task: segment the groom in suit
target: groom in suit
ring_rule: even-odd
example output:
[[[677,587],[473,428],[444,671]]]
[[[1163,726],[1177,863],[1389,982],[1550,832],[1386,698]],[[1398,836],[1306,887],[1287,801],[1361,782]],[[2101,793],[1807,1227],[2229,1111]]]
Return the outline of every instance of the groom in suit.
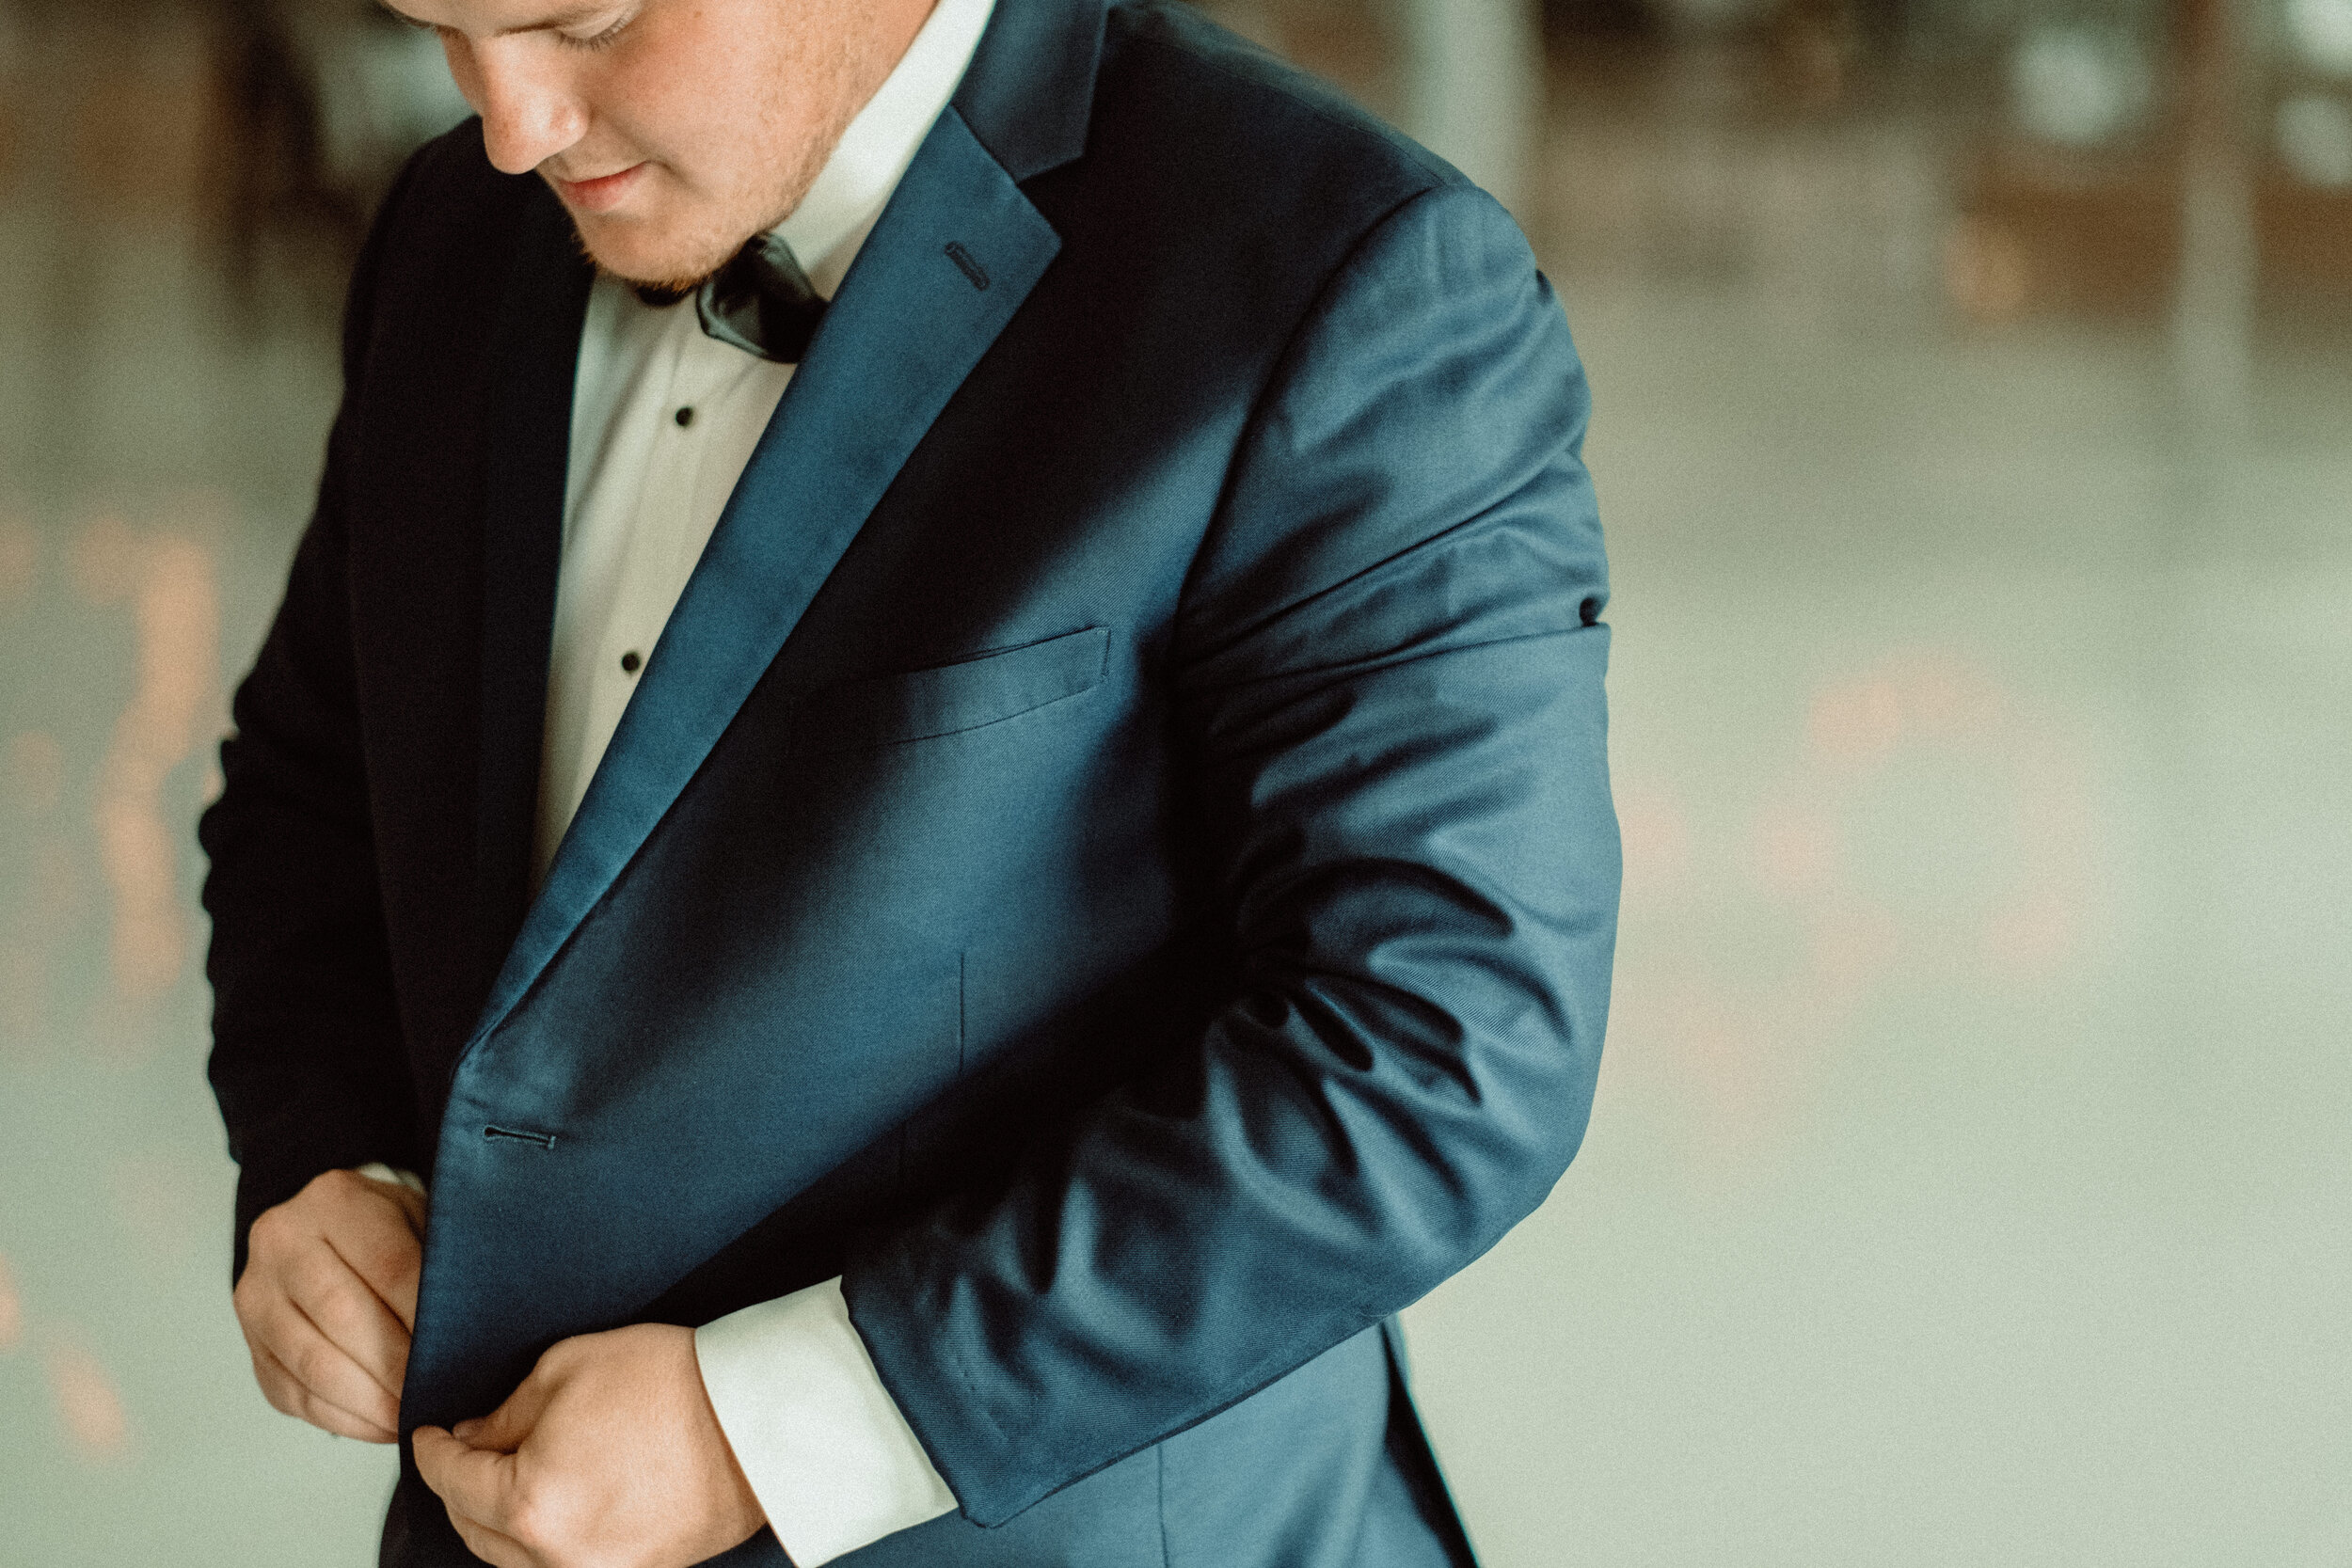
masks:
[[[344,388],[315,513],[223,749],[224,792],[203,819],[216,1006],[211,1074],[239,1165],[235,1305],[269,1400],[331,1432],[405,1445],[382,1554],[393,1565],[815,1563],[1436,1567],[1470,1557],[1405,1390],[1393,1314],[1476,1257],[1545,1197],[1582,1136],[1606,1009],[1618,869],[1604,757],[1605,568],[1581,444],[1585,387],[1558,307],[1507,215],[1439,161],[1176,5],[1041,0],[392,0],[438,36],[478,117],[421,151],[388,199],[355,272],[343,339]]]

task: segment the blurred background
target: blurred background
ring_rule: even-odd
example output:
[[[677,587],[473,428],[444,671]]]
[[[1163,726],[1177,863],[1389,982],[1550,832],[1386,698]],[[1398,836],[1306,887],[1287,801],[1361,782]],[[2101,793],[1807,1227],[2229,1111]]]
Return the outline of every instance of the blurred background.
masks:
[[[1590,1141],[1546,1209],[1407,1317],[1425,1415],[1488,1566],[2352,1565],[2352,0],[1225,0],[1217,15],[1413,130],[1506,198],[1559,288],[1597,389],[1589,450],[1615,559],[1614,754],[1628,867],[1615,1013]],[[0,1565],[369,1563],[390,1456],[277,1418],[253,1389],[225,1289],[231,1171],[208,1094],[193,816],[215,782],[211,751],[303,523],[337,389],[334,313],[363,220],[406,149],[463,115],[432,44],[350,0],[0,0]]]

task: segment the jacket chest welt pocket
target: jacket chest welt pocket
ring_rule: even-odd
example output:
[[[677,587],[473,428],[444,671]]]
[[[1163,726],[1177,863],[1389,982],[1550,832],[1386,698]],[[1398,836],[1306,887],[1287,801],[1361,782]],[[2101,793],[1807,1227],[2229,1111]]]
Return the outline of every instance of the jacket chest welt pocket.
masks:
[[[994,724],[1086,691],[1103,680],[1107,661],[1109,628],[1094,626],[935,667],[861,679],[820,690],[800,704],[793,713],[787,754],[805,755],[874,747],[958,734]]]

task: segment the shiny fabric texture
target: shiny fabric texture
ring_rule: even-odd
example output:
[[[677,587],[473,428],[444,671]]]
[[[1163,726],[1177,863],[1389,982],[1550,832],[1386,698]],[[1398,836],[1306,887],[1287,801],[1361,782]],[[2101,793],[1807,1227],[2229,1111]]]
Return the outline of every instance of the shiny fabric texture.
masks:
[[[774,233],[766,233],[751,238],[729,262],[704,281],[695,293],[695,307],[702,328],[709,336],[772,361],[795,365],[803,357],[823,314],[826,303],[818,293],[786,241]]]
[[[1470,1555],[1413,1415],[1390,1320],[1534,1210],[1572,1158],[1588,1116],[1607,999],[1619,865],[1605,760],[1606,566],[1581,444],[1588,397],[1560,309],[1507,215],[1442,164],[1182,7],[1028,0],[1000,6],[969,72],[837,293],[658,646],[543,887],[528,866],[574,358],[589,277],[544,186],[492,172],[471,124],[420,153],[387,203],[355,277],[345,336],[346,387],[315,515],[223,751],[225,792],[204,820],[216,1008],[212,1075],[241,1170],[236,1235],[319,1170],[379,1158],[426,1172],[434,1196],[403,1429],[492,1408],[556,1338],[638,1320],[692,1323],[837,1274],[880,1372],[962,1507],[843,1560],[892,1564],[1461,1564]],[[391,1565],[469,1560],[408,1467],[384,1544]],[[765,1531],[723,1560],[781,1561]]]

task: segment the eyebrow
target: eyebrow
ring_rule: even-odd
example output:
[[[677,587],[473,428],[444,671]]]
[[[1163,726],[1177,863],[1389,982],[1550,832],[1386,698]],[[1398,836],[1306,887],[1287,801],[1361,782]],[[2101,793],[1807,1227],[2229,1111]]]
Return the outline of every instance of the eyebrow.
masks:
[[[564,28],[599,16],[614,8],[614,0],[584,0],[584,3],[569,6],[539,20],[495,30],[490,37],[505,37],[524,33]],[[436,31],[441,30],[435,24],[420,20],[397,8],[386,0],[375,0],[377,8],[395,20],[412,27]]]

